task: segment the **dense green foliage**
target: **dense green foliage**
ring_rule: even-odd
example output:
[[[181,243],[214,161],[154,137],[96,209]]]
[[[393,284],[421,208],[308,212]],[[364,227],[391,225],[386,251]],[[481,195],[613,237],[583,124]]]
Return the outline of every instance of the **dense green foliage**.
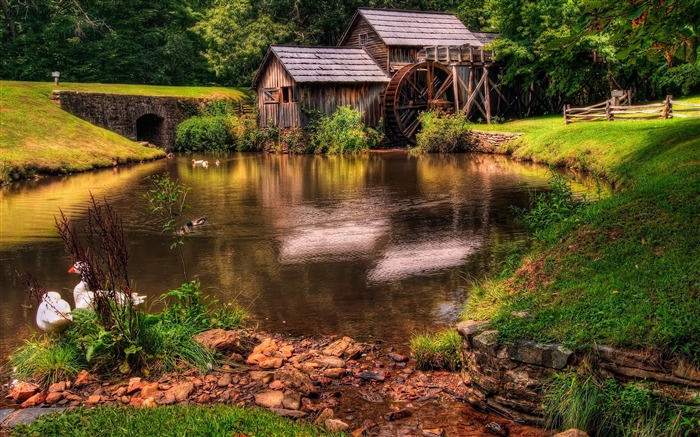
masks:
[[[415,358],[417,367],[423,369],[441,369],[455,371],[461,367],[460,350],[462,346],[462,339],[459,333],[453,329],[447,329],[431,334],[421,334],[413,336],[410,341],[410,346],[412,353]]]
[[[233,145],[234,140],[231,132],[229,118],[228,116],[196,116],[188,119],[179,124],[176,133],[176,137],[174,150],[178,151],[199,152],[205,151],[210,152],[221,152],[229,150]]]
[[[271,436],[284,437],[307,436],[331,436],[335,434],[325,432],[306,424],[298,424],[267,411],[246,409],[227,405],[209,406],[168,406],[140,409],[116,407],[99,407],[91,409],[81,408],[73,411],[41,417],[29,426],[17,426],[12,431],[12,436],[60,436],[85,437],[98,435],[107,437],[130,436],[182,436],[186,435],[219,436]]]
[[[700,87],[699,40],[700,0],[625,0],[614,3],[591,0],[356,0],[345,2],[334,0],[268,0],[256,2],[249,0],[169,0],[165,2],[85,0],[62,1],[54,0],[30,1],[2,0],[7,6],[0,32],[3,55],[0,65],[0,78],[26,80],[47,80],[51,71],[60,70],[64,79],[77,81],[171,84],[195,84],[215,82],[227,85],[248,85],[270,43],[335,46],[358,6],[381,7],[453,12],[472,30],[500,32],[502,36],[495,45],[499,58],[507,62],[506,80],[527,85],[532,81],[546,85],[551,96],[581,101],[607,98],[609,87],[636,88],[639,98],[658,96],[665,92],[687,93]]]
[[[8,369],[12,367],[14,376],[22,380],[34,380],[38,383],[47,385],[64,380],[69,380],[75,377],[85,365],[84,361],[81,357],[81,351],[74,343],[64,338],[59,339],[46,337],[28,339],[24,345],[15,352],[7,364]]]
[[[460,113],[452,115],[445,115],[437,112],[429,111],[420,114],[421,129],[416,136],[416,145],[410,149],[412,153],[432,153],[434,152],[445,153],[464,151],[468,150],[470,145],[469,136],[470,124],[466,117]]]
[[[569,373],[556,375],[544,389],[545,395],[545,413],[547,426],[554,429],[568,429],[573,428],[587,431],[592,436],[628,437],[639,436],[671,437],[696,434],[700,429],[700,406],[683,406],[653,394],[653,390],[639,383],[630,383],[622,385],[613,379],[601,379],[591,374],[583,375]]]
[[[361,121],[361,116],[360,112],[347,106],[341,106],[329,117],[322,117],[310,127],[311,144],[316,153],[338,154],[361,153],[379,144],[380,136],[376,130],[366,127]]]
[[[508,147],[515,156],[552,164],[594,170],[621,188],[598,202],[583,207],[568,219],[554,223],[541,231],[543,237],[533,241],[533,247],[518,266],[510,268],[503,278],[484,283],[472,293],[465,315],[469,318],[491,318],[503,339],[529,338],[544,341],[561,341],[574,348],[586,349],[595,343],[637,347],[652,347],[700,361],[700,259],[691,255],[700,245],[700,195],[700,123],[696,120],[641,121],[606,123],[585,123],[565,126],[557,116],[491,126],[487,129],[526,132]],[[510,316],[513,311],[527,311],[531,316],[523,319]]]

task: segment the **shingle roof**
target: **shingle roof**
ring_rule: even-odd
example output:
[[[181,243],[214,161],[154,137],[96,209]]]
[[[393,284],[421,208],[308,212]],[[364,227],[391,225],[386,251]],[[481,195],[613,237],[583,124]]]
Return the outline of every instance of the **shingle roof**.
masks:
[[[415,46],[420,47],[434,45],[444,45],[459,46],[467,44],[477,47],[484,45],[479,39],[474,36],[458,18],[451,14],[445,13],[364,8],[358,8],[358,14],[365,18],[373,29],[377,32],[384,43],[390,46]]]
[[[491,43],[492,41],[496,39],[499,35],[498,33],[476,32],[472,32],[473,35],[484,45]]]
[[[340,47],[307,47],[271,46],[270,49],[281,62],[285,69],[296,81],[302,83],[319,82],[388,82],[389,78],[364,49]]]

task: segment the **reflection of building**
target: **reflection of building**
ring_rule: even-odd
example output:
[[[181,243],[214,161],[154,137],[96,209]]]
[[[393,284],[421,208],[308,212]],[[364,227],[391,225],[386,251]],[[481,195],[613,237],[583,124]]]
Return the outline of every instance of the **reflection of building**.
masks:
[[[303,110],[317,110],[326,115],[331,115],[339,105],[348,105],[362,112],[366,124],[377,126],[382,119],[389,139],[400,141],[413,140],[419,124],[418,115],[427,109],[439,109],[449,112],[463,111],[467,116],[482,117],[490,122],[492,115],[502,115],[511,105],[501,104],[505,99],[499,85],[492,52],[483,48],[495,38],[494,34],[472,32],[454,15],[447,13],[359,8],[336,47],[270,47],[253,82],[257,92],[260,126],[303,127],[307,121]]]

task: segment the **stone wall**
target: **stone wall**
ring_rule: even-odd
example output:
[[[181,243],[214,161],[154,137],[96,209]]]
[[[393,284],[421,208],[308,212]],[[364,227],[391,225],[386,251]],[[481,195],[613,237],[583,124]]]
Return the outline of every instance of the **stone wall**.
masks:
[[[486,153],[494,153],[498,147],[508,142],[518,138],[523,135],[519,133],[487,132],[485,131],[472,130],[467,134],[472,145],[472,151]]]
[[[590,354],[576,354],[561,345],[541,344],[525,340],[514,344],[499,344],[496,340],[498,331],[491,329],[488,322],[465,321],[458,324],[457,329],[463,338],[462,356],[468,374],[466,382],[469,389],[469,403],[482,410],[493,410],[507,417],[529,424],[542,425],[542,385],[557,372],[572,371],[585,364],[606,377],[613,377],[623,382],[638,379],[643,379],[653,384],[656,390],[684,403],[691,403],[696,399],[700,399],[700,369],[685,361],[676,359],[666,360],[654,352],[614,348],[609,346],[599,346]]]

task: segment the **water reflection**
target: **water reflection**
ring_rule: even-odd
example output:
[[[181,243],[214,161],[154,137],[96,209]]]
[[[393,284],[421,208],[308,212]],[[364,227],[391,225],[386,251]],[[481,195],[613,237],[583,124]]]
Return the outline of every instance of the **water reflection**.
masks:
[[[225,301],[235,298],[250,308],[262,328],[295,334],[325,334],[370,335],[392,341],[404,341],[411,332],[454,320],[469,289],[465,277],[480,277],[493,270],[504,257],[508,243],[523,237],[509,210],[510,205],[526,206],[527,198],[521,187],[546,187],[546,168],[515,162],[501,156],[463,155],[412,157],[400,152],[384,152],[355,157],[285,156],[258,154],[234,154],[220,157],[221,166],[191,167],[191,156],[90,173],[15,184],[0,190],[0,353],[4,355],[30,334],[35,308],[31,308],[22,287],[13,281],[14,270],[29,271],[48,289],[59,291],[70,302],[76,278],[66,273],[71,264],[55,231],[54,216],[61,207],[79,226],[84,219],[89,190],[98,197],[106,196],[123,220],[130,253],[130,273],[136,291],[153,297],[182,284],[184,277],[177,255],[169,248],[171,237],[160,233],[141,196],[149,187],[145,176],[167,172],[192,188],[187,200],[191,207],[182,221],[207,215],[207,224],[191,234],[183,249],[189,276],[199,278],[209,294]]]

